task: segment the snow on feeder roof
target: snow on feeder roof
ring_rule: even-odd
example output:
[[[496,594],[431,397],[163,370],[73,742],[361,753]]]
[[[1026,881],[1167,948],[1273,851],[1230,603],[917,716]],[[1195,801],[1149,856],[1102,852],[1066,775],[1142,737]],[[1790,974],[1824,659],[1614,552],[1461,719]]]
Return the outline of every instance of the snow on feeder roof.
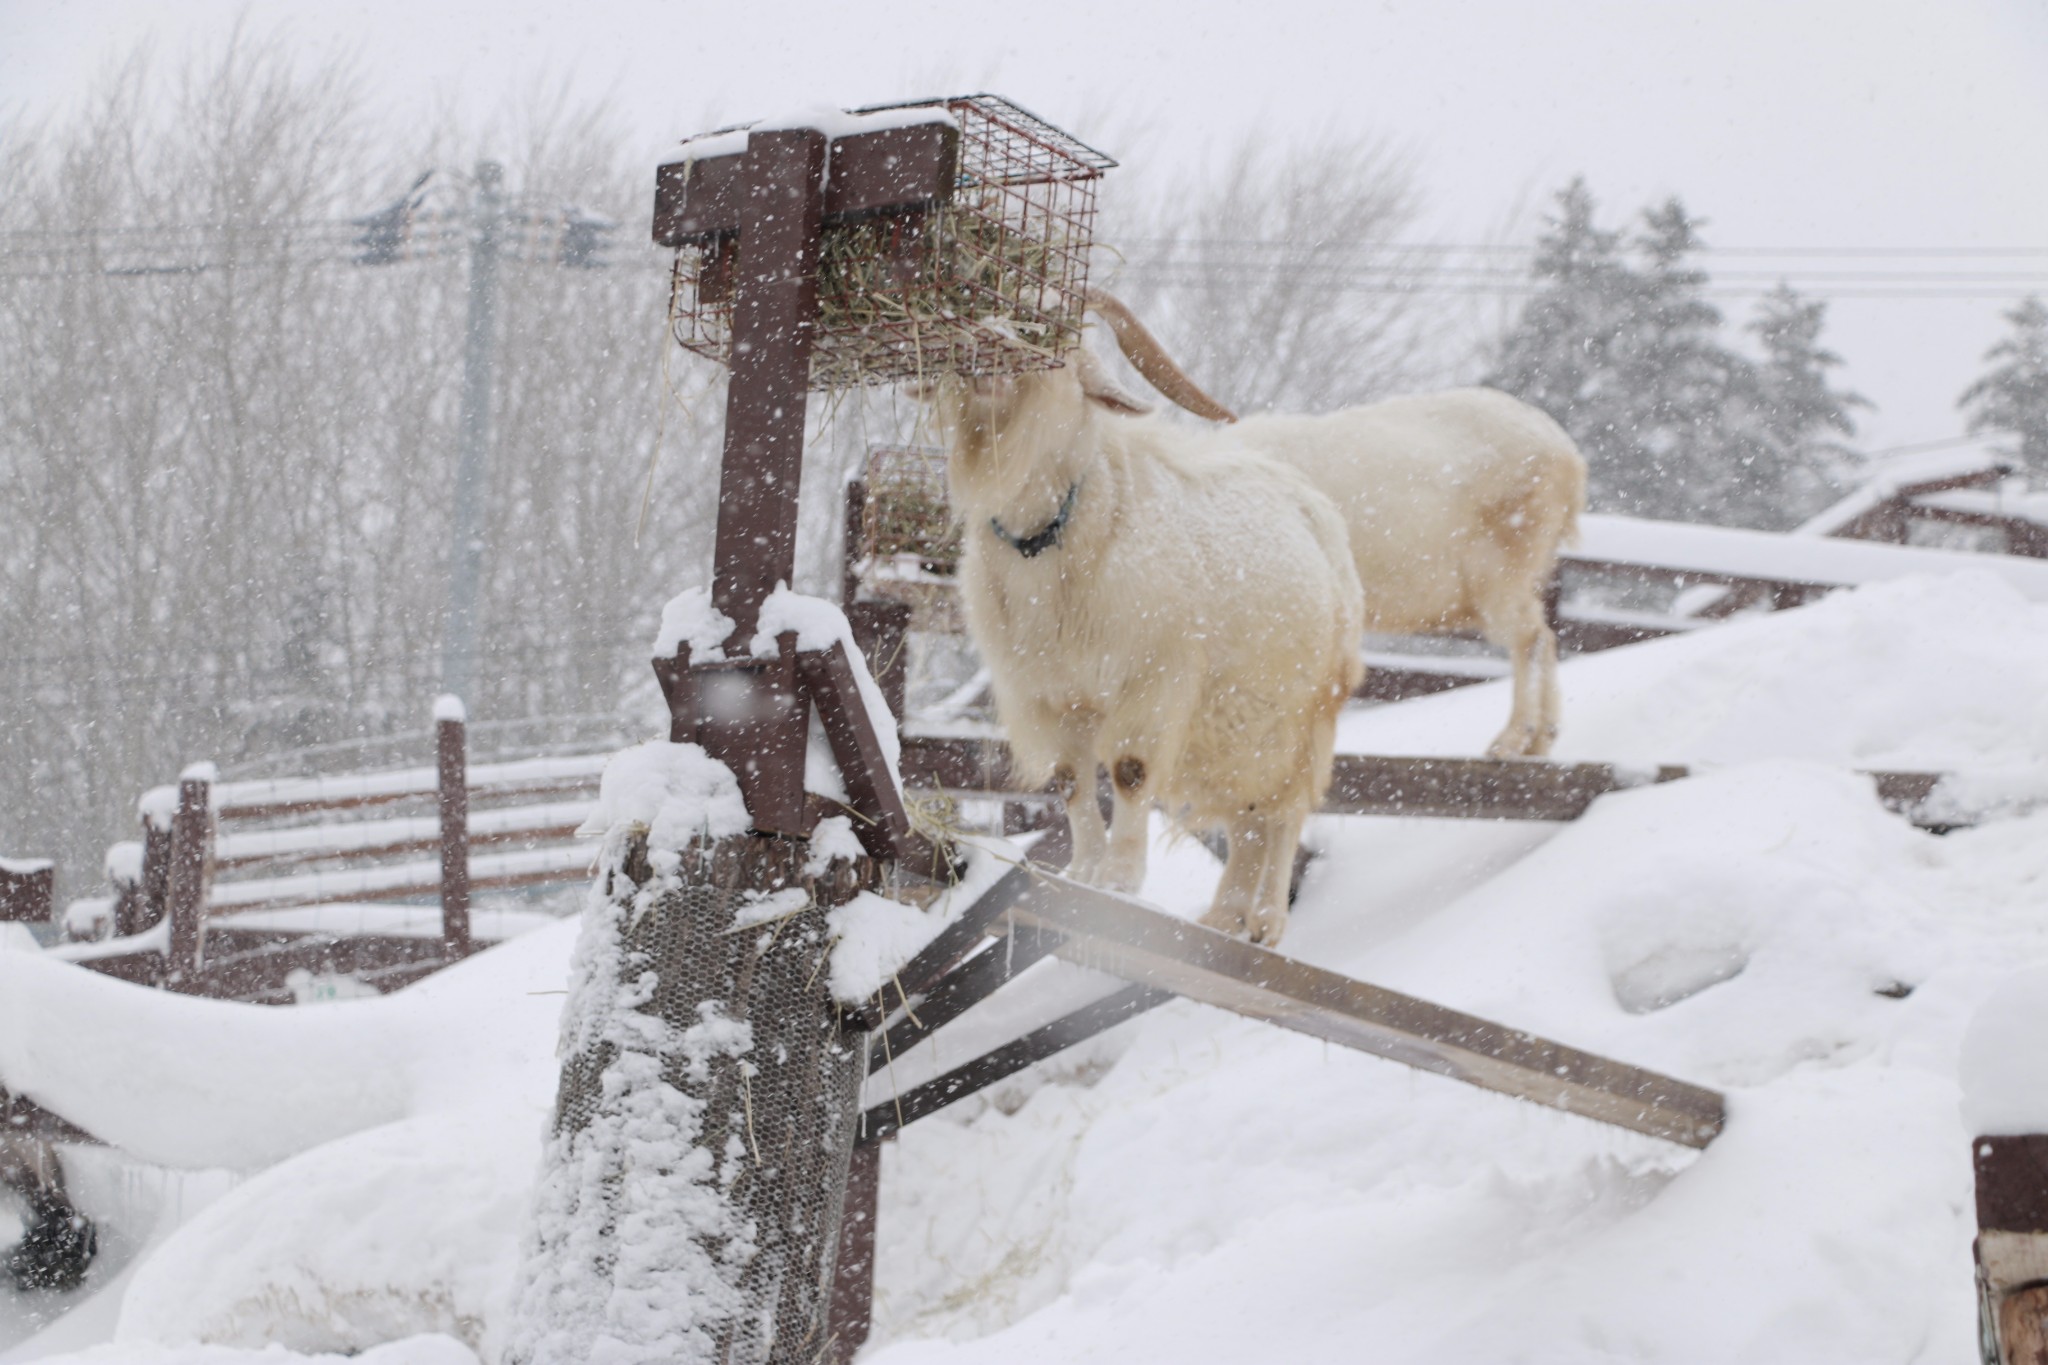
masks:
[[[830,390],[949,374],[996,374],[1055,367],[1080,339],[1098,180],[1116,162],[998,95],[977,94],[916,101],[800,120],[836,140],[862,130],[900,129],[906,138],[937,135],[952,143],[950,180],[927,207],[904,212],[834,214],[835,169],[828,160],[827,216],[819,260],[820,319],[811,361],[811,388]],[[679,345],[722,363],[729,362],[738,240],[724,206],[738,201],[747,129],[732,129],[685,143],[684,158],[661,167],[654,218],[654,240],[678,251],[671,278],[671,326]],[[767,120],[750,128],[764,131],[792,120]]]

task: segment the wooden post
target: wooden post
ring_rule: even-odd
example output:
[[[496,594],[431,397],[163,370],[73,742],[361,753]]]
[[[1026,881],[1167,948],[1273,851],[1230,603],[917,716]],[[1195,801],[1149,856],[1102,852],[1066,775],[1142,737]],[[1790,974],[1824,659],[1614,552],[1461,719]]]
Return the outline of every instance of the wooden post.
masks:
[[[893,717],[899,724],[904,717],[907,700],[907,636],[913,612],[910,603],[886,599],[855,602],[846,608],[855,643],[867,661]]]
[[[178,793],[176,786],[162,786],[146,792],[139,802],[139,814],[143,830],[142,908],[137,930],[147,929],[162,920],[167,912],[172,825],[176,810]]]
[[[829,1309],[827,1342],[823,1358],[827,1365],[848,1365],[871,1332],[880,1168],[882,1142],[863,1142],[853,1149],[844,1201]]]
[[[132,935],[145,926],[146,908],[144,901],[145,851],[143,845],[133,841],[124,841],[109,847],[104,868],[115,895],[111,932],[116,938]]]
[[[843,494],[843,539],[841,591],[843,608],[850,613],[859,596],[859,564],[864,540],[867,487],[865,480],[855,479],[845,483]]]
[[[444,695],[435,702],[437,753],[440,872],[444,954],[451,960],[467,955],[471,950],[468,796],[466,779],[466,717],[462,701],[453,695]]]
[[[694,936],[717,946],[662,965],[654,1008],[667,1028],[695,1025],[699,1003],[720,1003],[761,1031],[810,1029],[832,1045],[833,1064],[805,1080],[780,1065],[750,1068],[749,1142],[760,1110],[801,1139],[768,1140],[781,1173],[743,1186],[767,1218],[793,1183],[835,1205],[783,1228],[758,1219],[762,1241],[748,1278],[784,1266],[797,1271],[780,1290],[748,1281],[746,1311],[731,1330],[750,1360],[760,1325],[787,1318],[765,1358],[779,1363],[817,1358],[827,1317],[820,1276],[839,1243],[837,1198],[852,1149],[862,1055],[819,986],[816,962],[799,962],[801,988],[761,994],[773,981],[751,969],[727,983],[708,971],[732,952],[814,952],[825,934],[731,935],[732,901],[812,879],[805,838],[816,815],[802,788],[811,706],[816,704],[855,808],[870,818],[859,829],[872,857],[902,856],[914,838],[845,657],[837,648],[799,658],[795,634],[780,634],[775,656],[756,659],[751,651],[763,604],[778,584],[792,582],[811,354],[818,320],[818,262],[829,202],[838,221],[926,208],[952,192],[958,129],[942,124],[829,138],[815,128],[756,129],[740,155],[681,162],[658,171],[654,231],[658,243],[705,249],[732,290],[731,356],[711,603],[735,624],[720,659],[692,662],[687,647],[653,664],[671,713],[671,741],[693,741],[735,773],[755,836],[730,839],[629,933],[672,945]],[[558,1110],[556,1159],[568,1161],[597,1108],[585,1062],[565,1061]],[[610,889],[653,877],[643,835],[636,874],[630,847]],[[723,1094],[706,1112],[721,1126],[740,1108]],[[600,982],[598,1006],[571,996],[568,1009],[611,1008]],[[726,1147],[709,1129],[697,1137],[713,1153]],[[537,1266],[547,1265],[550,1230],[543,1228]]]
[[[0,858],[0,922],[46,922],[51,918],[54,904],[54,863],[44,859],[16,860]]]
[[[1995,1365],[2048,1365],[2048,1134],[1978,1137],[1972,1143],[1978,1235],[1974,1245],[1987,1360]]]
[[[209,791],[218,774],[212,763],[198,763],[188,766],[180,776],[177,805],[171,829],[166,898],[170,929],[167,983],[175,989],[196,990],[203,957],[204,921],[211,869],[213,826]]]

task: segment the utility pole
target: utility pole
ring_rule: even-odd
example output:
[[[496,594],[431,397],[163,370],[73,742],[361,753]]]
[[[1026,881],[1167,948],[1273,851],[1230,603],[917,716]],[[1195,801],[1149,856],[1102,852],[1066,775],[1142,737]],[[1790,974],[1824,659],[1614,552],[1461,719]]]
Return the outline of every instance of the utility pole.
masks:
[[[492,381],[495,353],[498,269],[503,211],[501,164],[482,160],[475,168],[477,192],[473,202],[464,373],[460,412],[459,449],[454,496],[454,526],[443,650],[441,691],[470,701],[475,665],[476,613],[481,573],[483,512],[491,438]]]

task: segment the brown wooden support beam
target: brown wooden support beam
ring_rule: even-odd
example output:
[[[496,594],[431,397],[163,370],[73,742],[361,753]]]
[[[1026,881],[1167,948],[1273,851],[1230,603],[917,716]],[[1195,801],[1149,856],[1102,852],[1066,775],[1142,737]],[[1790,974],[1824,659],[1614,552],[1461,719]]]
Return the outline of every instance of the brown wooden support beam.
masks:
[[[142,819],[144,853],[140,919],[133,931],[138,932],[159,923],[167,912],[171,845],[171,827],[169,822],[160,823],[146,814]]]
[[[865,514],[867,499],[867,486],[865,480],[853,479],[844,484],[842,503],[842,541],[841,606],[850,613],[859,597],[860,583],[860,562],[865,536]]]
[[[1018,975],[1052,953],[1062,940],[1056,935],[1021,926],[997,940],[944,975],[909,1010],[870,1044],[869,1073],[880,1071],[942,1027],[987,998]]]
[[[1552,762],[1547,760],[1336,754],[1331,784],[1319,814],[1568,821],[1581,817],[1599,795],[1683,779],[1692,771],[1679,764],[1632,770],[1613,764]],[[904,740],[902,768],[907,785],[1005,795],[1010,778],[1008,746],[996,739],[912,736]],[[1942,773],[1873,771],[1870,776],[1885,807],[1936,833],[1955,827],[1922,815],[1922,807],[1941,781]]]
[[[830,172],[821,196],[820,219],[833,227],[880,214],[914,213],[938,205],[950,196],[956,180],[959,128],[944,121],[846,135],[831,141]],[[658,169],[652,231],[654,243],[669,248],[719,245],[745,230],[750,185],[746,157],[759,141],[779,134],[763,131],[750,134],[748,152],[665,164]]]
[[[469,805],[466,766],[466,721],[461,715],[443,715],[436,721],[437,783],[437,804],[439,827],[440,883],[444,950],[452,961],[471,951],[469,836]]]
[[[46,923],[53,917],[55,877],[54,863],[39,859],[12,862],[0,859],[0,921]]]
[[[172,823],[166,901],[170,927],[170,948],[166,965],[166,983],[174,989],[194,990],[204,954],[204,923],[211,874],[213,823],[210,801],[211,781],[196,768],[189,768],[178,784],[178,804]]]
[[[852,602],[846,609],[856,645],[863,655],[893,717],[899,721],[906,714],[908,661],[907,640],[913,609],[909,603],[889,599]]]
[[[1580,817],[1598,796],[1649,782],[1667,782],[1687,776],[1687,769],[1668,765],[1637,775],[1625,774],[1610,764],[1336,754],[1331,784],[1320,810],[1325,814],[1430,816],[1572,820]]]
[[[1980,1302],[1999,1365],[2048,1365],[2048,1134],[1978,1137],[1971,1142],[1978,1234],[1974,1246]]]
[[[1065,936],[1055,953],[1067,961],[1485,1088],[1689,1146],[1705,1147],[1724,1125],[1724,1101],[1716,1092],[1328,971],[1195,924],[1170,917],[1138,901],[1052,875],[1040,875],[1008,911],[1015,919]]]
[[[797,652],[791,649],[806,697],[814,707],[846,786],[849,802],[857,817],[854,830],[871,857],[896,859],[910,864],[931,850],[917,848],[908,813],[895,782],[876,727],[885,721],[869,714],[844,643],[835,641],[829,650]]]
[[[862,1144],[874,1144],[916,1121],[1128,1019],[1176,998],[1171,991],[1134,983],[1120,989],[905,1093],[871,1107],[863,1117]]]
[[[829,1310],[827,1338],[822,1359],[829,1365],[848,1365],[871,1332],[881,1154],[879,1143],[858,1143],[853,1151],[843,1206]]]
[[[736,623],[727,651],[743,654],[757,627],[759,607],[776,585],[794,581],[795,536],[810,362],[818,316],[818,260],[824,208],[825,134],[809,128],[752,134],[740,168],[736,228],[740,236],[732,354],[714,558],[713,605]]]

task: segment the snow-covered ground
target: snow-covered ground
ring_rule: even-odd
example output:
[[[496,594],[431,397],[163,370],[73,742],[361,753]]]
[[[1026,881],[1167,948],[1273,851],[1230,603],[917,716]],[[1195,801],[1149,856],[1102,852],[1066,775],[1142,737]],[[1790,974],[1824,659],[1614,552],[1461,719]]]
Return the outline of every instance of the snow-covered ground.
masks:
[[[1979,1004],[2018,971],[2048,963],[2048,795],[2048,612],[1989,575],[1882,583],[1823,603],[1567,664],[1564,757],[1699,764],[1701,777],[1609,795],[1573,825],[1325,818],[1285,952],[1728,1093],[1729,1127],[1702,1155],[1180,1002],[905,1131],[885,1153],[872,1365],[1071,1361],[1974,1361],[1970,1170],[1957,1078],[1964,1033]],[[554,1077],[553,1037],[573,928],[545,927],[392,997],[261,1013],[275,1040],[253,1043],[245,1009],[139,991],[21,952],[0,952],[0,1085],[82,1085],[99,1107],[79,1117],[154,1166],[90,1157],[77,1192],[120,1247],[72,1317],[1,1357],[220,1365],[373,1349],[379,1365],[453,1365],[497,1352]],[[1494,684],[1350,715],[1342,747],[1361,752],[1475,753],[1498,726],[1506,695]],[[1990,812],[1978,827],[1934,837],[1885,812],[1854,768],[1936,768],[1963,773],[1950,799]],[[1147,896],[1185,914],[1202,904],[1216,872],[1199,845],[1161,837]],[[1013,1021],[1094,989],[1079,972],[1046,963],[987,1007]],[[912,1085],[999,1024],[969,1014],[945,1057],[904,1056],[881,1085]],[[151,1035],[144,1061],[120,1059],[139,1029]]]

